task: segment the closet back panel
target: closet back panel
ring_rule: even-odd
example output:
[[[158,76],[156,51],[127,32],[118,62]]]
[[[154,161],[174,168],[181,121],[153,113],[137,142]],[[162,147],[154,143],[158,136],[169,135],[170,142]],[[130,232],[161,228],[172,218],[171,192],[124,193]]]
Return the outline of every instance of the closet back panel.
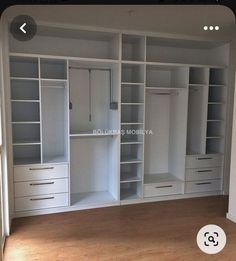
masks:
[[[169,171],[169,146],[170,124],[170,95],[154,95],[147,92],[146,95],[145,121],[145,129],[152,131],[153,134],[149,135],[145,135],[145,151],[144,155],[145,161],[145,173],[152,174],[161,173],[165,173]]]
[[[26,122],[31,121],[35,122],[40,120],[39,103],[34,103],[24,102],[18,103],[20,102],[12,102],[12,121],[16,121],[17,122],[21,121]]]
[[[48,160],[58,156],[65,156],[67,151],[68,128],[67,115],[68,108],[66,87],[57,87],[59,88],[52,87],[48,87],[43,86],[41,90],[42,106],[42,124],[43,160],[45,162],[49,161]]]
[[[99,191],[108,191],[108,187],[109,175],[112,175],[112,170],[109,169],[109,148],[110,144],[109,139],[112,139],[108,137],[109,138],[90,138],[72,139],[70,143],[71,158],[70,170],[71,168],[71,193],[79,193]]]
[[[72,108],[70,111],[70,132],[74,133],[97,130],[98,129],[109,129],[110,91],[110,87],[109,72],[105,71],[91,71],[91,91],[89,85],[89,74],[88,70],[84,70],[70,69],[70,102],[72,102]],[[91,113],[91,119],[89,118]]]
[[[36,58],[15,57],[11,57],[10,60],[10,76],[13,77],[18,77],[33,78],[37,78],[39,77],[38,70],[38,59]],[[22,44],[21,45],[22,47]]]
[[[55,55],[62,56],[81,57],[90,58],[113,59],[118,59],[118,50],[119,50],[116,46],[116,40],[118,43],[118,37],[112,34],[110,36],[103,38],[99,39],[100,37],[92,39],[83,39],[83,36],[81,39],[57,37],[43,36],[36,35],[34,38],[29,41],[24,42],[23,46],[21,42],[14,40],[11,36],[10,41],[10,47],[11,51],[16,52],[33,53],[38,54]],[[77,37],[79,34],[77,31]]]
[[[11,99],[22,100],[39,100],[39,82],[34,80],[33,81],[25,80],[11,80]]]
[[[18,141],[18,142],[22,141],[26,141],[30,142],[31,141],[35,141],[40,142],[40,125],[38,124],[13,124],[12,129],[13,139],[13,143]]]
[[[188,112],[188,120],[187,143],[187,154],[204,154],[205,152],[205,143],[206,131],[207,113],[208,91],[208,90],[207,86],[195,86],[189,88]]]

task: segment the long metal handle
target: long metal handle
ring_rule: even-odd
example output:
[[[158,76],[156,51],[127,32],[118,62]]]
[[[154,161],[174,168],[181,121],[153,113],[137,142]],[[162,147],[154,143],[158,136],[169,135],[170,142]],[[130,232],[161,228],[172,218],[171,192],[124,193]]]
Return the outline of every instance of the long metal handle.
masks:
[[[213,159],[210,157],[206,157],[202,158],[196,158],[199,160],[204,160]]]
[[[157,186],[154,188],[169,188],[174,186],[172,185],[167,185],[163,186]]]
[[[30,183],[30,186],[34,186],[43,185],[51,185],[55,183],[56,182],[44,182],[40,183]]]
[[[210,182],[203,182],[199,183],[196,183],[196,185],[208,185],[213,183]]]
[[[38,168],[30,168],[28,169],[33,171],[36,170],[50,170],[55,168],[53,167],[40,167]]]
[[[43,198],[32,198],[29,200],[33,201],[46,200],[53,199],[56,197],[45,197]]]
[[[214,170],[200,170],[196,172],[198,172],[198,173],[211,172]]]

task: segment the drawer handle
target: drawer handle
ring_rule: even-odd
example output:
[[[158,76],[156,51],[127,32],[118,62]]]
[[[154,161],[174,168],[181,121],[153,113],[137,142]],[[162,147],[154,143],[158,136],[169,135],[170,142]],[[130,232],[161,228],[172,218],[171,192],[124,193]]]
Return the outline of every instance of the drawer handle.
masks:
[[[203,158],[196,158],[199,160],[209,160],[214,158],[209,157],[205,157]]]
[[[50,170],[55,168],[53,167],[43,167],[41,168],[30,168],[28,169],[33,171],[36,170]]]
[[[200,170],[196,172],[198,172],[198,173],[211,172],[214,170]]]
[[[45,182],[41,183],[30,183],[30,186],[34,186],[43,185],[51,185],[55,183],[56,182]]]
[[[163,186],[157,186],[154,188],[170,188],[174,186],[172,185],[167,185]]]
[[[43,198],[32,198],[29,200],[33,201],[46,200],[53,199],[56,197],[45,197]]]
[[[199,183],[194,183],[197,185],[209,185],[213,183],[210,182],[203,182]]]

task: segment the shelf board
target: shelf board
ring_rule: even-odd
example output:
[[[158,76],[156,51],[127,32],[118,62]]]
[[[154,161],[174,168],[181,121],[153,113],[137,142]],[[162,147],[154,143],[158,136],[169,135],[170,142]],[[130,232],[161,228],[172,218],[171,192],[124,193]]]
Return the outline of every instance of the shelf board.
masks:
[[[124,156],[126,157],[121,157],[120,164],[124,164],[137,163],[142,163],[143,161],[143,160],[130,156]]]
[[[11,80],[19,80],[34,81],[39,81],[39,78],[35,78],[25,77],[10,77]]]
[[[224,122],[224,120],[218,119],[220,120],[216,119],[212,119],[214,120],[207,120],[207,122]]]
[[[136,182],[140,182],[143,180],[138,176],[128,172],[124,172],[122,173],[121,174],[120,179],[120,183],[127,183]]]
[[[121,125],[142,125],[145,123],[137,122],[121,122]]]
[[[99,133],[93,133],[93,131],[85,131],[87,132],[82,132],[71,134],[70,133],[70,138],[77,137],[96,137],[111,136],[116,136],[120,134],[116,133],[106,133],[106,132],[98,134]]]
[[[144,184],[146,184],[161,183],[166,182],[176,182],[174,183],[184,182],[180,180],[170,173],[158,173],[156,174],[145,174],[144,177]]]
[[[56,79],[52,78],[40,78],[41,81],[58,82],[66,83],[68,80],[66,79],[58,79],[54,78]]]
[[[41,101],[39,100],[25,100],[11,99],[11,102],[27,103],[38,103]]]
[[[222,102],[208,102],[209,105],[224,105],[226,103]]]
[[[226,87],[226,85],[222,84],[209,84],[209,87]]]
[[[192,86],[208,86],[208,84],[204,83],[190,83],[187,85]]]
[[[137,193],[135,189],[126,189],[122,188],[120,192],[120,199],[123,200],[130,200],[139,199],[140,197]]]
[[[121,103],[121,105],[130,105],[128,106],[132,105],[130,106],[135,105],[144,105],[144,103],[136,103],[132,102],[134,103]]]
[[[13,121],[12,124],[40,124],[40,121]]]
[[[13,143],[14,146],[29,145],[39,145],[42,143],[38,140],[14,140]]]
[[[218,139],[225,138],[223,136],[207,136],[206,139]]]
[[[144,85],[144,82],[121,82],[122,85],[135,85],[133,86],[138,85]]]
[[[141,65],[145,64],[145,61],[140,61],[126,60],[122,60],[122,62],[121,60],[122,64],[130,64]]]
[[[72,206],[84,205],[93,204],[107,204],[112,202],[116,202],[116,199],[107,191],[100,191],[96,192],[91,192],[79,193],[75,193],[71,195],[71,200]]]
[[[135,144],[144,144],[144,142],[142,141],[121,141],[120,145],[121,143],[121,145],[125,145],[132,144],[130,145]]]
[[[187,89],[185,87],[179,88],[181,87],[153,87],[147,86],[146,85],[145,90],[182,90]]]

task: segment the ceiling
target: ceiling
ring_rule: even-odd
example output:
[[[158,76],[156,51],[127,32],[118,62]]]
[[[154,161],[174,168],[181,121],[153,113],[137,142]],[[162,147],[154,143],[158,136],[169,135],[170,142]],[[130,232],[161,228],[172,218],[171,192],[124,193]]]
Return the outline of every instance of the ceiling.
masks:
[[[187,38],[208,39],[215,41],[220,41],[224,42],[229,41],[234,37],[236,32],[235,17],[232,11],[226,7],[218,5],[130,5],[101,5],[53,6],[37,6],[13,6],[4,11],[4,18],[11,19],[20,14],[27,14],[31,16],[37,21],[63,23],[77,25],[94,26],[118,29],[127,30],[134,30],[161,33],[168,35],[177,34]],[[216,25],[220,26],[220,31],[203,31],[203,25]]]

